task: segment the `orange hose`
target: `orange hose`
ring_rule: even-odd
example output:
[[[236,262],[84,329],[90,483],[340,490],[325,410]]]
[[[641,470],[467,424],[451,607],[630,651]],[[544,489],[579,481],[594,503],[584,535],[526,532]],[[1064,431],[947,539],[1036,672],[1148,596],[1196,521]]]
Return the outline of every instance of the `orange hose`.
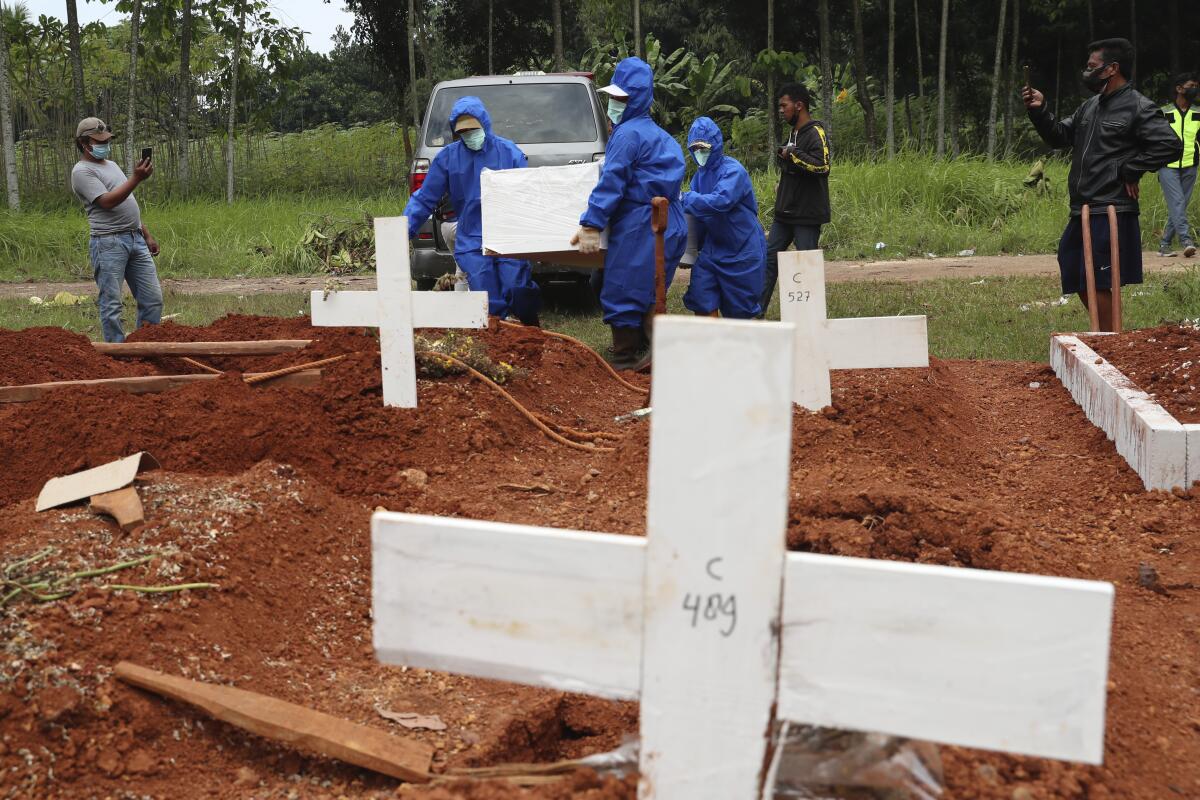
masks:
[[[464,369],[472,376],[483,382],[497,392],[511,404],[528,420],[538,427],[546,436],[559,443],[575,449],[590,452],[613,452],[615,448],[581,444],[566,438],[557,433],[547,426],[504,389],[488,377],[456,357],[431,351],[419,351],[421,355],[441,359],[446,362],[456,364]]]
[[[541,331],[546,336],[570,342],[579,346],[596,359],[612,377],[625,387],[633,391],[649,395],[650,390],[627,381],[616,372],[605,358],[585,343],[575,338],[565,334],[540,328],[534,328]],[[506,321],[501,319],[500,324],[515,328],[530,328],[534,330],[533,326],[526,326]]]
[[[320,367],[337,362],[345,358],[345,354],[308,363],[294,365],[269,372],[257,374],[244,378],[245,383],[252,385],[279,377],[309,369]]]

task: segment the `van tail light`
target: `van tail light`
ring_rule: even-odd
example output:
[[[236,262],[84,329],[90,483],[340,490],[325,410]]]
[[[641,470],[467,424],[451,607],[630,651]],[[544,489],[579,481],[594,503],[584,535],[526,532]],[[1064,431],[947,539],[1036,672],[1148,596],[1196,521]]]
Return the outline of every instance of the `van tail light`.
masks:
[[[410,193],[416,193],[422,186],[427,176],[430,165],[429,159],[416,159],[413,163],[410,172]]]
[[[591,160],[593,162],[602,161],[605,157],[605,152],[599,152],[597,153],[593,153]]]

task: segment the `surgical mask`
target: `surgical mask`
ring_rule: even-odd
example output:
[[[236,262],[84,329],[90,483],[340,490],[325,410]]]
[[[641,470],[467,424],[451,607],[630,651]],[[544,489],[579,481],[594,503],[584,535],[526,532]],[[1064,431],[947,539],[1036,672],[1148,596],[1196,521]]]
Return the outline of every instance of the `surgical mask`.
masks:
[[[111,153],[111,142],[104,142],[106,143],[99,144],[93,143],[91,146],[91,153],[95,158],[103,160],[108,159]]]
[[[1098,76],[1111,64],[1106,63],[1090,70],[1084,70],[1082,73],[1082,79],[1085,86],[1088,90],[1094,93],[1099,93],[1103,91],[1111,78],[1103,78]]]
[[[619,124],[628,103],[613,99],[609,99],[607,111],[607,115],[614,125]]]
[[[692,152],[696,163],[701,167],[705,166],[711,154],[711,150],[699,149]]]
[[[1198,95],[1200,95],[1200,87],[1189,87],[1184,90],[1184,98],[1190,103],[1195,101]]]
[[[473,151],[479,151],[483,146],[486,136],[485,132],[481,129],[473,129],[465,132],[460,136],[467,148]]]

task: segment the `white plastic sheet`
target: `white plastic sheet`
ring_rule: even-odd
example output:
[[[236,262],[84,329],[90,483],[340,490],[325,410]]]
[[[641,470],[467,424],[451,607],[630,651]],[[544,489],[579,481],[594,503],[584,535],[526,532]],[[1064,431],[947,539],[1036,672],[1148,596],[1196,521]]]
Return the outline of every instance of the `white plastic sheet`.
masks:
[[[484,170],[481,175],[481,204],[484,251],[493,254],[600,267],[603,263],[603,252],[585,257],[569,242],[579,227],[579,219],[586,210],[589,195],[599,179],[601,162],[590,162],[582,164],[503,170]],[[601,235],[601,248],[607,248],[607,230]]]

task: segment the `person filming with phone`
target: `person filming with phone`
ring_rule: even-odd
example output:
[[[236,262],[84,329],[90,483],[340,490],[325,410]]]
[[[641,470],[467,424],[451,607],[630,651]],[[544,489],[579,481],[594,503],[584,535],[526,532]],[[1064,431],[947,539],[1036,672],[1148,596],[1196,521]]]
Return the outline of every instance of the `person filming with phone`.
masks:
[[[125,338],[122,322],[122,284],[127,282],[137,305],[137,327],[160,323],[163,303],[162,293],[153,257],[159,254],[159,246],[142,222],[139,205],[133,195],[134,188],[153,174],[150,150],[145,148],[129,179],[111,158],[113,131],[100,119],[90,116],[79,123],[74,141],[81,157],[72,170],[71,188],[85,207],[90,230],[89,255],[99,292],[99,309],[103,339],[107,342],[122,342]]]

